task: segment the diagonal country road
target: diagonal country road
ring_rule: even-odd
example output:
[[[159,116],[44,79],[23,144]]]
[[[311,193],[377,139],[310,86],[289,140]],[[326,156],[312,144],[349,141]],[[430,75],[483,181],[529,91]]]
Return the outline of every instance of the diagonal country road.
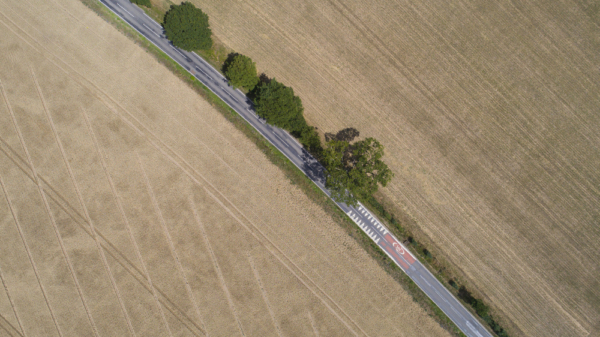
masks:
[[[227,80],[215,69],[195,53],[181,50],[175,47],[166,39],[162,26],[148,16],[138,7],[125,0],[99,0],[108,8],[193,75],[241,116],[302,171],[325,193],[330,196],[329,192],[325,187],[324,168],[290,135],[285,131],[267,124],[255,112],[249,99],[241,92],[230,87]],[[436,304],[468,337],[492,337],[491,333],[430,273],[386,227],[361,204],[354,208],[342,203],[336,203]]]

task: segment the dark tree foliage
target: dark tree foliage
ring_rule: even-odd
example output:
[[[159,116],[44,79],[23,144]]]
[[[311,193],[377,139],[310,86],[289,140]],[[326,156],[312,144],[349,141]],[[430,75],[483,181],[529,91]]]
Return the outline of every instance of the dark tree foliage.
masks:
[[[301,144],[316,158],[321,159],[323,149],[320,138],[317,132],[314,127],[308,126],[302,130],[301,134],[299,139]]]
[[[261,84],[264,83],[268,84],[271,80],[272,79],[268,77],[265,73],[261,73],[259,76],[259,81]]]
[[[150,0],[130,0],[131,2],[136,4],[145,6],[150,8],[151,7],[151,3]]]
[[[476,299],[472,296],[472,295],[466,288],[465,286],[461,286],[459,289],[458,296],[466,302],[470,304]]]
[[[458,296],[473,307],[479,316],[484,318],[488,315],[489,309],[481,300],[476,298],[463,286],[461,286],[458,293]]]
[[[267,82],[262,82],[253,93],[255,109],[258,115],[266,120],[269,124],[277,126],[289,131],[297,137],[301,136],[302,132],[308,127],[303,115],[303,107],[300,98],[294,95],[293,89],[280,83],[275,78]]]
[[[477,314],[477,315],[483,318],[489,325],[496,334],[500,337],[508,337],[508,333],[499,325],[489,313],[489,307],[484,304],[482,300],[475,298],[464,286],[461,286],[458,292],[458,296],[474,308]]]
[[[225,75],[234,87],[243,87],[250,91],[258,84],[259,80],[255,64],[249,57],[236,53],[231,53],[223,65],[223,70]]]
[[[355,138],[359,136],[360,134],[358,130],[354,128],[346,128],[341,130],[336,134],[335,135],[331,133],[325,133],[326,142],[331,140],[334,139],[341,141],[352,142]]]
[[[200,50],[207,50],[211,48],[213,42],[211,37],[212,33],[209,27],[208,16],[202,10],[197,8],[192,4],[188,2],[184,2],[179,5],[172,5],[169,10],[165,15],[163,27],[165,28],[166,37],[176,46],[187,51]]]
[[[326,169],[326,186],[331,192],[334,199],[350,205],[357,205],[357,198],[367,198],[377,191],[379,185],[384,186],[392,179],[393,173],[381,159],[384,154],[384,148],[378,141],[373,138],[368,138],[350,145],[350,142],[334,139],[329,141],[324,149],[321,161]]]

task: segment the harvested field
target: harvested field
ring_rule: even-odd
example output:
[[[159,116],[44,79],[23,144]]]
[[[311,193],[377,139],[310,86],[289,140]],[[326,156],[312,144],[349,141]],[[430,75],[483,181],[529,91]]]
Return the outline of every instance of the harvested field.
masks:
[[[458,0],[454,1],[320,0],[276,1],[272,0],[226,1],[192,0],[208,13],[213,31],[229,48],[252,57],[260,70],[294,88],[303,101],[308,121],[324,132],[334,132],[345,127],[357,127],[363,136],[374,136],[386,146],[386,160],[397,176],[382,193],[387,200],[414,220],[412,229],[436,254],[445,256],[486,301],[495,307],[515,334],[542,336],[583,336],[600,334],[600,190],[600,19],[595,1],[516,1]]]
[[[337,223],[295,186],[229,121],[151,56],[77,0],[0,0],[0,255],[0,336],[189,336],[316,336],[448,335]]]

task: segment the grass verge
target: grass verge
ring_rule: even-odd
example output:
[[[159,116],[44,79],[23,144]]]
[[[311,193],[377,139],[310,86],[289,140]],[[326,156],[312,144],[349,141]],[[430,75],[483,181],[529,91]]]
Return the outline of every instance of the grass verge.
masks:
[[[377,198],[373,197],[360,201],[366,206],[382,221],[383,221],[393,234],[406,245],[419,260],[451,293],[459,299],[468,310],[470,310],[475,317],[479,317],[483,324],[487,324],[494,333],[500,337],[509,337],[508,333],[494,315],[490,312],[490,308],[479,298],[475,297],[467,288],[464,281],[459,281],[458,273],[455,270],[448,262],[435,256],[422,242],[418,242],[414,235],[403,223],[410,222],[409,218],[405,213],[403,218],[399,219],[395,214],[391,212],[389,204],[382,195],[378,194]]]
[[[282,170],[291,183],[299,187],[310,199],[316,203],[340,225],[345,231],[352,238],[395,280],[402,286],[421,307],[445,329],[455,336],[465,336],[455,324],[421,290],[381,249],[342,212],[332,200],[324,193],[300,170],[237,113],[199,81],[157,47],[146,39],[97,0],[79,0],[84,4],[136,43],[144,48],[179,78],[190,86],[213,106],[229,121],[258,147],[270,161]],[[217,47],[225,51],[210,51],[199,54],[207,59],[219,71],[224,60],[220,60],[220,53],[226,55],[230,52],[222,45]],[[372,204],[376,199],[363,202],[383,220],[389,217],[381,204]],[[164,16],[161,8],[155,6],[151,9],[140,7],[151,17],[160,22]],[[400,238],[405,238],[406,231],[392,220],[392,225],[387,224],[395,235]],[[429,263],[425,263],[434,272]],[[417,254],[423,260],[422,256]]]

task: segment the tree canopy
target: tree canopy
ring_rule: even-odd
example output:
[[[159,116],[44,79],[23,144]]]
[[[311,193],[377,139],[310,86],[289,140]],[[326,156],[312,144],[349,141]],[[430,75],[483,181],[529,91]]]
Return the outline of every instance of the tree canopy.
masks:
[[[333,139],[334,139],[342,141],[351,142],[357,137],[361,134],[359,132],[357,129],[353,128],[347,128],[340,130],[337,134],[327,133],[324,135],[327,142]]]
[[[150,0],[130,0],[131,2],[136,4],[145,6],[150,8],[151,7],[151,3]]]
[[[321,161],[326,170],[326,186],[331,192],[334,200],[351,205],[356,205],[358,198],[370,196],[378,190],[378,185],[385,186],[393,178],[393,173],[381,159],[384,154],[384,147],[378,141],[373,138],[369,138],[352,144],[344,140],[332,139],[328,141],[325,148],[323,149]]]
[[[294,91],[291,87],[287,87],[274,79],[267,82],[262,82],[255,91],[254,96],[254,103],[256,112],[260,117],[265,118],[268,123],[282,128],[298,135],[302,134],[308,127],[303,115],[303,106],[300,98],[294,95]]]
[[[201,9],[197,8],[192,4],[188,2],[184,2],[179,5],[172,5],[165,15],[163,27],[164,25],[166,36],[175,46],[187,51],[200,50],[207,50],[211,48],[213,42],[211,37],[212,33],[209,27],[208,17]]]
[[[259,80],[255,64],[249,57],[236,53],[230,55],[224,64],[223,68],[225,75],[234,87],[243,87],[250,91],[258,84]]]

